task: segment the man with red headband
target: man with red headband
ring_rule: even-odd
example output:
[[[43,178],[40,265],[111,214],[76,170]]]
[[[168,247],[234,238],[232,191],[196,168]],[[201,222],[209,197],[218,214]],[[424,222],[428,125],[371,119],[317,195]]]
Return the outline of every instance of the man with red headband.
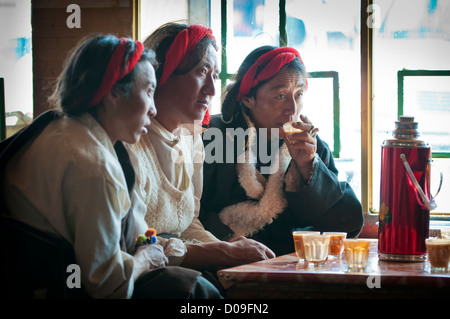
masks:
[[[350,186],[345,182],[338,182],[336,168],[329,148],[317,135],[317,130],[301,112],[303,108],[302,97],[308,86],[306,69],[298,51],[293,48],[264,46],[256,49],[248,55],[239,68],[234,84],[228,88],[222,107],[222,114],[212,118],[209,127],[203,135],[205,147],[204,187],[199,218],[207,230],[222,239],[245,236],[264,243],[278,255],[294,252],[292,234],[293,230],[308,229],[326,231],[347,231],[349,237],[355,236],[360,232],[363,222],[362,207]],[[285,122],[295,122],[294,127],[299,130],[287,139],[282,127]],[[223,163],[217,162],[218,154],[222,154]]]
[[[154,49],[161,64],[156,73],[158,85],[155,95],[155,102],[158,113],[150,126],[148,134],[142,137],[141,141],[132,147],[137,157],[136,173],[139,184],[139,193],[148,209],[145,217],[149,227],[154,227],[168,239],[160,238],[161,242],[169,259],[169,264],[201,270],[211,267],[222,266],[232,266],[274,257],[273,251],[258,242],[243,238],[230,242],[220,241],[202,226],[198,219],[200,198],[202,193],[202,177],[203,144],[201,137],[202,128],[200,124],[208,122],[206,112],[216,91],[214,82],[218,75],[217,48],[211,30],[201,25],[186,25],[175,23],[170,23],[160,27],[144,42],[147,48]]]
[[[35,288],[46,292],[45,297],[140,298],[221,298],[219,292],[196,271],[175,267],[165,267],[168,261],[159,243],[136,247],[136,238],[148,229],[144,216],[146,209],[135,192],[135,174],[127,150],[122,143],[135,144],[145,133],[156,112],[153,97],[156,86],[156,61],[154,52],[144,48],[141,42],[109,35],[94,37],[85,41],[74,51],[60,77],[53,97],[54,107],[61,108],[62,112],[51,110],[38,117],[29,127],[0,144],[0,178],[2,214],[2,225],[12,225],[5,230],[11,235],[3,237],[7,233],[2,231],[2,244],[8,249],[2,252],[8,260],[9,272],[2,273],[7,284],[9,297],[31,298]],[[67,280],[62,275],[66,270],[75,271]],[[54,249],[60,246],[66,247],[63,252]],[[36,235],[46,240],[39,241]],[[17,229],[24,230],[17,234]]]

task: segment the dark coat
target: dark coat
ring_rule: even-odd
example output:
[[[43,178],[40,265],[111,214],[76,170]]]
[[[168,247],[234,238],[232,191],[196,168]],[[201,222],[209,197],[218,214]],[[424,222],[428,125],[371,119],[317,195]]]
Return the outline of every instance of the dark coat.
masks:
[[[319,158],[316,162],[313,177],[309,185],[300,187],[298,191],[292,192],[284,190],[284,195],[287,202],[287,208],[276,217],[272,222],[248,237],[265,244],[278,255],[294,252],[292,232],[296,230],[343,231],[348,233],[347,238],[357,236],[363,227],[363,218],[362,207],[354,192],[348,183],[338,181],[334,160],[327,144],[317,137],[317,154]],[[219,214],[226,206],[250,200],[238,179],[235,161],[231,163],[208,163],[205,158],[203,194],[201,201],[200,220],[206,229],[210,231],[219,238],[225,240],[233,235],[233,231],[220,221]],[[220,130],[224,139],[226,135],[226,128],[235,128],[242,127],[245,131],[247,124],[240,112],[238,117],[230,124],[225,124],[221,121],[220,116],[213,116],[208,128],[215,128]],[[212,141],[204,138],[205,151]],[[244,145],[237,147],[236,153],[243,149]],[[225,156],[225,145],[223,151]]]

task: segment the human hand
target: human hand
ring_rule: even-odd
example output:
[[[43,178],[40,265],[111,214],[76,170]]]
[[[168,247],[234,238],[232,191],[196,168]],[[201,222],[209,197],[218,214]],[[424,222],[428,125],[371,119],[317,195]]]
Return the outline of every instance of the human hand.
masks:
[[[301,174],[303,178],[307,180],[311,177],[311,174],[314,157],[317,150],[317,140],[315,136],[317,131],[314,127],[309,119],[305,116],[301,114],[300,119],[304,122],[294,122],[291,126],[303,130],[303,132],[290,134],[289,141],[287,140],[283,130],[281,129],[280,135],[285,141],[290,154]]]
[[[153,245],[145,245],[138,248],[135,255],[140,254],[144,256],[142,256],[147,263],[148,267],[148,269],[152,269],[164,267],[168,262],[168,258],[165,256],[163,247],[161,245],[155,244],[151,244]]]
[[[233,261],[235,265],[245,264],[268,259],[276,257],[275,253],[263,244],[254,240],[240,236],[234,238],[228,242],[229,244],[229,249],[228,253]]]
[[[156,244],[147,245],[139,246],[133,256],[134,263],[133,268],[133,276],[135,280],[141,275],[150,270],[160,268],[165,266],[168,262],[168,258],[165,256],[163,246]]]

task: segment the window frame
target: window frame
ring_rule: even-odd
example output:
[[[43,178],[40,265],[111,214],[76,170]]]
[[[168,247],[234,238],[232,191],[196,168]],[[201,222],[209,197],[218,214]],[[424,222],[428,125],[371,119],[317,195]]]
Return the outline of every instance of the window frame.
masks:
[[[340,113],[339,80],[339,73],[336,71],[316,71],[314,72],[308,72],[308,76],[311,78],[318,79],[331,78],[333,85],[333,139],[334,141],[332,154],[335,159],[340,159],[340,145],[341,147],[340,138]]]
[[[370,216],[379,215],[374,209],[373,200],[373,111],[373,94],[372,90],[373,84],[372,74],[373,64],[373,29],[369,28],[366,22],[369,18],[370,14],[367,10],[362,9],[373,5],[373,0],[361,0],[360,36],[361,38],[360,45],[361,63],[361,202],[363,209],[364,215]]]
[[[404,81],[405,77],[409,77],[420,76],[420,77],[427,76],[446,76],[446,77],[450,76],[450,70],[414,70],[405,69],[397,71],[397,86],[398,90],[397,94],[398,104],[398,117],[404,114]],[[450,152],[432,152],[432,158],[450,158]]]
[[[6,138],[6,121],[5,116],[6,118],[5,107],[5,91],[4,78],[0,78],[0,141],[1,141]]]

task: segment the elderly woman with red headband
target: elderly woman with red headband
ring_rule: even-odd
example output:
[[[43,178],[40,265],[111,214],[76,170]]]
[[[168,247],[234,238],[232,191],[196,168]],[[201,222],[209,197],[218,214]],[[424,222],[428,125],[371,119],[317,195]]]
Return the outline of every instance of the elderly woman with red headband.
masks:
[[[274,257],[273,252],[258,242],[244,238],[239,238],[232,242],[220,241],[203,227],[198,218],[202,184],[203,143],[200,135],[202,131],[201,123],[208,123],[208,109],[215,92],[215,81],[218,76],[218,68],[215,39],[210,29],[200,25],[186,25],[175,23],[170,23],[162,26],[146,39],[145,46],[156,51],[158,60],[161,64],[156,74],[158,84],[155,94],[155,102],[158,113],[150,126],[149,132],[138,144],[131,146],[136,154],[137,179],[141,196],[148,208],[146,219],[149,226],[155,228],[161,236],[160,241],[165,243],[165,252],[169,259],[169,265],[179,265],[200,270],[217,266],[231,266]]]
[[[240,236],[247,236],[263,243],[273,250],[277,255],[294,252],[292,231],[297,230],[341,231],[348,232],[348,237],[357,236],[363,224],[362,208],[351,187],[345,182],[338,182],[337,172],[332,155],[326,143],[317,136],[317,130],[302,113],[303,107],[302,98],[307,88],[307,73],[299,53],[294,48],[263,46],[250,53],[239,68],[235,82],[228,89],[222,107],[222,114],[212,118],[209,128],[203,135],[205,145],[204,188],[201,206],[200,219],[205,227],[219,238],[224,239]],[[290,136],[287,141],[282,127],[285,122],[295,122],[294,127],[302,130]],[[208,156],[217,158],[217,154],[222,154],[222,162]],[[246,136],[239,137],[244,131]]]
[[[2,200],[11,218],[26,224],[36,230],[62,239],[73,249],[74,261],[80,268],[82,291],[95,298],[166,297],[180,298],[213,296],[220,298],[219,292],[196,271],[174,267],[164,267],[168,261],[159,243],[135,248],[136,237],[148,229],[144,219],[145,207],[134,193],[135,174],[127,151],[122,142],[135,144],[146,131],[151,119],[156,113],[153,96],[156,86],[155,68],[156,61],[154,52],[145,48],[139,41],[107,35],[94,37],[85,41],[74,51],[60,77],[53,98],[56,106],[62,108],[62,112],[51,110],[38,117],[28,128],[2,143],[1,151]],[[42,260],[51,258],[55,261],[62,256],[47,256],[43,252],[38,260],[30,260],[32,269]],[[31,241],[28,246],[16,249],[34,249]]]

